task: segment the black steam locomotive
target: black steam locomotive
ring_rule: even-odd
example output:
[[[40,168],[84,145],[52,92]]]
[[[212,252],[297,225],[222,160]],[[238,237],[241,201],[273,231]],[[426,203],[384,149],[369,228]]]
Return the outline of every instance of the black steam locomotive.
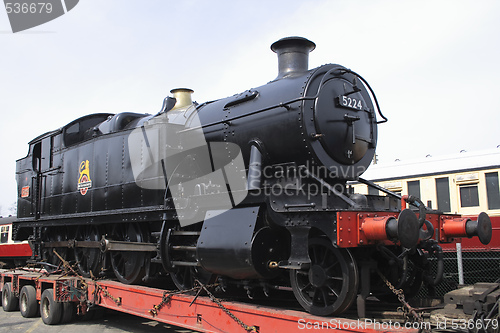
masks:
[[[278,55],[279,73],[277,78],[264,85],[227,98],[198,104],[191,101],[191,89],[174,89],[157,115],[131,113],[93,114],[80,118],[57,130],[43,134],[30,142],[28,156],[17,161],[18,218],[13,224],[15,240],[29,240],[34,258],[50,267],[59,263],[59,257],[75,262],[83,276],[96,276],[112,270],[120,281],[131,284],[168,272],[178,289],[190,289],[196,281],[218,281],[219,286],[241,287],[250,295],[262,289],[267,296],[274,289],[291,290],[301,305],[312,314],[328,315],[345,311],[360,292],[362,300],[370,293],[383,297],[388,290],[376,273],[381,272],[397,287],[413,294],[423,282],[437,283],[440,276],[428,276],[428,255],[440,256],[439,242],[449,242],[456,238],[478,235],[483,243],[491,239],[491,223],[485,213],[476,221],[428,210],[417,197],[401,197],[380,187],[387,195],[380,196],[352,193],[347,181],[360,181],[376,186],[360,178],[373,159],[377,142],[377,124],[387,120],[380,112],[373,91],[361,76],[340,65],[329,64],[308,70],[308,55],[316,45],[305,38],[291,37],[276,41],[270,48]],[[405,207],[406,203],[412,204],[419,212]]]

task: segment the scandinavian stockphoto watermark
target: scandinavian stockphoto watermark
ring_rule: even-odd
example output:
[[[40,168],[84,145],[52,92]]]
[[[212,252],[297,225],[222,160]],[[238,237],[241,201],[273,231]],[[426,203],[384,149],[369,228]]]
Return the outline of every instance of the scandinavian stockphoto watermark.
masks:
[[[72,9],[78,4],[79,0],[39,0],[35,1],[31,0],[4,0],[5,9],[7,13],[13,33],[22,31],[41,25],[65,14]]]
[[[203,221],[208,210],[212,217],[234,208],[249,195],[257,197],[262,196],[291,196],[307,198],[317,197],[325,194],[346,197],[346,187],[344,183],[328,184],[320,179],[353,179],[366,170],[362,167],[336,168],[306,164],[298,167],[294,165],[271,165],[256,169],[253,180],[258,183],[249,182],[241,150],[237,144],[229,142],[207,142],[195,105],[190,105],[183,108],[168,111],[145,120],[130,133],[127,140],[131,166],[135,184],[144,189],[164,192],[166,199],[171,199],[176,211],[177,217],[182,227]],[[315,181],[303,183],[299,180],[308,178]],[[263,180],[261,185],[256,179]],[[265,179],[273,179],[270,183]]]
[[[364,167],[349,166],[341,167],[317,165],[308,161],[303,166],[293,163],[259,166],[252,170],[252,177],[247,175],[247,171],[240,147],[236,143],[212,140],[225,139],[209,126],[204,129],[195,104],[188,105],[163,111],[155,116],[150,116],[137,123],[137,127],[130,132],[127,142],[131,168],[136,185],[147,190],[157,190],[159,195],[164,195],[166,205],[175,208],[176,217],[182,227],[203,221],[208,216],[213,217],[234,208],[249,196],[249,201],[264,196],[290,196],[309,199],[321,197],[323,204],[327,205],[326,195],[334,195],[348,201],[345,182],[328,183],[322,179],[354,179],[365,171]],[[116,116],[108,120],[111,125],[120,121]],[[207,141],[205,134],[211,135],[213,139]]]
[[[407,330],[409,329],[423,331],[429,331],[433,329],[440,331],[476,332],[481,330],[488,331],[498,331],[499,325],[498,319],[476,319],[454,318],[447,318],[443,320],[435,320],[431,323],[430,321],[414,322],[407,321],[403,322],[395,320],[380,320],[368,318],[353,320],[337,318],[333,318],[328,321],[310,321],[303,319],[297,320],[297,326],[298,330],[311,331],[336,330],[356,331],[365,330],[374,330],[380,332],[389,332]]]
[[[142,188],[152,190],[168,190],[173,200],[180,225],[184,227],[204,220],[206,208],[217,209],[217,213],[212,210],[212,217],[233,208],[244,200],[247,195],[247,179],[245,173],[245,167],[241,151],[238,145],[226,142],[207,142],[195,106],[191,105],[184,108],[169,111],[151,118],[132,131],[128,138],[128,144],[131,166],[136,184]]]

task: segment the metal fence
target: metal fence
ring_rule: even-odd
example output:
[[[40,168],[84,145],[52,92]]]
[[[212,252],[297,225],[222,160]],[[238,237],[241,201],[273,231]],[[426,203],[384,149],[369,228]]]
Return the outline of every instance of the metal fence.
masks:
[[[474,251],[474,248],[461,251],[462,257],[463,285],[468,285],[480,282],[496,282],[500,277],[500,251]],[[444,273],[442,282],[434,287],[423,287],[419,292],[418,297],[426,297],[430,296],[437,297],[441,297],[448,292],[457,288],[461,283],[459,263],[460,261],[460,251],[456,252],[444,252]],[[437,269],[436,258],[429,258],[432,264],[433,274]]]

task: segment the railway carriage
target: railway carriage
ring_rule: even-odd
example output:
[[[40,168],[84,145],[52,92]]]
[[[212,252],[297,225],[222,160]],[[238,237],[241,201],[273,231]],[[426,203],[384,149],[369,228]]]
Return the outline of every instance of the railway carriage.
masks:
[[[31,249],[27,241],[12,241],[12,222],[17,218],[8,216],[10,217],[0,217],[0,265],[3,267],[10,267],[21,266],[25,264],[26,260],[30,259],[32,254]]]

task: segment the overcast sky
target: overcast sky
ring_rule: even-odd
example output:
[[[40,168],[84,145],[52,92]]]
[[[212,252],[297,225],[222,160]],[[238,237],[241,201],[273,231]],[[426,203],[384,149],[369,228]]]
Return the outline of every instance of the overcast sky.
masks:
[[[369,81],[389,122],[380,126],[377,153],[381,162],[419,157],[493,148],[500,144],[500,1],[475,0],[471,1],[357,1],[317,0],[254,1],[81,0],[73,10],[51,22],[20,33],[12,34],[5,9],[0,8],[0,135],[1,149],[0,180],[0,214],[8,215],[8,208],[16,201],[15,160],[26,155],[29,141],[40,134],[58,128],[83,115],[99,112],[116,113],[126,111],[152,113],[159,111],[164,97],[175,87],[188,87],[195,90],[194,99],[199,102],[225,97],[266,83],[277,76],[277,57],[269,48],[272,42],[287,36],[303,36],[318,44],[310,57],[310,68],[329,63],[341,64],[357,72]]]

